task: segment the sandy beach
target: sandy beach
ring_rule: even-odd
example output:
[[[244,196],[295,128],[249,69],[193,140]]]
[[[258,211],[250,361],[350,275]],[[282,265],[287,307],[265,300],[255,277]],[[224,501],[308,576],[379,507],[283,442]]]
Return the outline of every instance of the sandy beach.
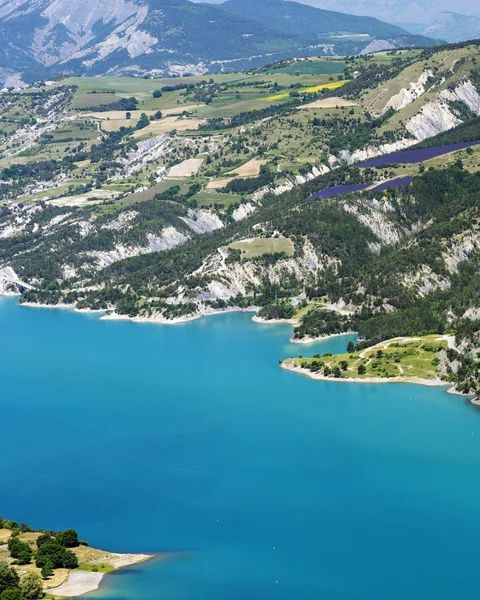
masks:
[[[332,338],[345,336],[348,335],[354,335],[357,333],[353,331],[349,331],[347,332],[327,335],[315,337],[307,337],[298,339],[293,337],[290,338],[289,342],[296,344],[310,344],[318,342],[327,340]]]
[[[290,319],[266,319],[257,315],[256,315],[252,317],[252,321],[259,324],[267,324],[265,325],[274,324],[286,324],[297,325],[299,322],[299,320],[294,318]]]
[[[48,594],[60,597],[77,597],[97,590],[100,586],[101,582],[106,574],[98,572],[76,571],[71,571],[68,576],[65,582],[58,587],[46,590]],[[104,560],[99,562],[107,563],[117,569],[140,563],[150,559],[153,556],[142,554],[120,554],[112,553]]]

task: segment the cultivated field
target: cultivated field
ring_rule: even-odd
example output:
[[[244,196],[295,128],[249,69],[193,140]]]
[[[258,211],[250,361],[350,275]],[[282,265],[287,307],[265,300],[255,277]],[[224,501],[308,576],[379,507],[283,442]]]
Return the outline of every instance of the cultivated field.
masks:
[[[356,103],[344,99],[340,97],[331,97],[329,98],[321,99],[311,103],[300,106],[297,108],[301,110],[310,109],[328,109],[340,107],[352,107],[356,106]]]
[[[225,187],[228,183],[234,179],[232,176],[231,178],[227,178],[219,180],[209,182],[206,187],[207,190],[217,190],[225,188]]]
[[[237,175],[242,178],[255,177],[259,176],[261,166],[265,165],[269,161],[262,159],[251,159],[251,160],[227,173],[228,174]]]
[[[205,122],[203,119],[191,119],[172,117],[168,117],[160,120],[151,122],[149,126],[137,131],[133,133],[133,138],[150,137],[174,131],[174,130],[179,131],[196,130],[199,126]]]
[[[264,238],[260,239],[255,239],[247,240],[231,243],[228,247],[232,249],[242,250],[242,257],[248,259],[258,257],[267,254],[278,253],[282,252],[289,256],[293,256],[294,250],[294,243],[288,238]]]
[[[204,160],[205,159],[192,158],[184,161],[176,165],[171,168],[168,174],[168,178],[186,178],[197,174]]]
[[[213,191],[209,192],[205,191],[201,191],[191,198],[196,201],[199,206],[203,206],[210,207],[216,205],[222,205],[225,207],[238,203],[241,199],[241,196],[236,194],[225,194],[217,193]]]
[[[126,111],[122,111],[114,110],[116,111],[94,112],[89,112],[82,116],[94,118],[102,121],[107,120],[125,120]],[[199,108],[204,105],[198,104],[192,104],[188,105],[181,105],[168,109],[162,110],[163,117],[164,116],[180,115],[185,112],[190,112]],[[149,117],[154,115],[158,111],[152,110],[132,110],[134,111],[129,111],[131,115],[131,121],[136,121],[140,119],[142,113],[145,113]]]
[[[119,193],[104,189],[100,189],[98,190],[92,190],[87,193],[77,195],[60,197],[55,199],[49,200],[48,204],[55,206],[64,206],[77,207],[101,203],[105,200],[111,199]]]
[[[323,74],[333,75],[342,73],[346,66],[344,62],[339,60],[325,59],[308,59],[306,60],[299,60],[288,66],[270,71],[268,73],[276,74],[280,73],[284,74],[301,75],[318,75]]]

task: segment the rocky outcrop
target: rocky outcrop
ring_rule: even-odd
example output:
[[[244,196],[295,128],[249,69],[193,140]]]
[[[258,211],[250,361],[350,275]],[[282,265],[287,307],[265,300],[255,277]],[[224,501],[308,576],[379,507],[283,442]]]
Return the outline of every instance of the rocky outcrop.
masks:
[[[373,146],[369,146],[363,149],[357,150],[351,153],[347,150],[344,150],[339,153],[339,158],[345,161],[349,164],[355,164],[353,163],[363,162],[381,155],[391,154],[405,149],[417,143],[416,139],[405,138],[396,142],[381,145],[377,147]],[[333,157],[333,163],[337,162],[336,161],[335,157]]]
[[[463,102],[475,115],[480,115],[480,95],[473,83],[469,79],[460,84],[453,90],[445,90],[439,94],[439,97],[444,100],[451,101],[458,101]]]
[[[393,109],[398,111],[404,108],[413,102],[425,93],[426,89],[426,85],[429,79],[433,75],[431,71],[423,71],[417,81],[411,83],[409,87],[401,89],[399,93],[391,97],[380,114],[385,114],[388,110]]]
[[[446,101],[440,98],[435,101],[427,103],[420,109],[419,113],[410,119],[406,125],[406,129],[414,136],[417,141],[422,141],[455,127],[463,122],[458,117],[454,115]]]
[[[163,230],[161,235],[157,236],[152,234],[147,234],[147,244],[143,246],[128,246],[120,244],[116,245],[114,249],[107,251],[89,251],[84,254],[90,259],[94,259],[94,265],[97,270],[104,268],[118,261],[149,253],[164,251],[174,248],[187,242],[189,237],[173,227],[168,227]]]
[[[121,230],[125,231],[131,228],[131,225],[133,221],[138,214],[135,210],[131,210],[123,212],[116,218],[104,225],[103,228],[105,229],[117,231]]]
[[[290,191],[296,186],[301,185],[318,177],[330,171],[330,168],[323,164],[313,167],[311,172],[310,172],[305,175],[297,175],[294,180],[287,180],[283,183],[275,187],[269,186],[262,188],[253,194],[252,200],[256,202],[260,201],[265,195],[271,194],[278,196],[286,192]]]
[[[451,274],[458,272],[459,265],[463,262],[469,260],[472,255],[480,251],[480,232],[477,230],[473,230],[456,236],[447,243],[445,241],[445,249],[442,255],[447,269]]]
[[[379,239],[384,245],[393,245],[398,243],[405,238],[405,232],[398,227],[388,216],[387,213],[391,212],[389,204],[385,202],[381,204],[375,201],[371,202],[362,200],[355,203],[344,202],[343,209],[347,213],[355,215],[358,221],[370,229]],[[370,246],[371,251],[378,254],[379,250],[377,244]]]
[[[420,265],[417,271],[414,273],[405,274],[402,279],[402,283],[407,287],[415,289],[420,296],[424,296],[427,294],[436,290],[444,290],[450,287],[450,281],[433,272],[431,268],[427,265]]]
[[[129,153],[126,159],[122,159],[124,167],[116,175],[111,178],[114,180],[121,180],[140,172],[151,163],[169,154],[172,150],[170,142],[170,136],[163,134],[138,143],[135,151]]]
[[[21,281],[16,273],[12,268],[7,266],[7,267],[0,268],[0,296],[19,295],[19,288],[22,287],[29,289],[32,289],[32,286]]]
[[[253,288],[258,288],[266,278],[273,284],[279,284],[285,277],[294,278],[299,281],[314,281],[318,272],[325,270],[327,267],[334,268],[338,265],[338,261],[327,256],[318,256],[310,240],[306,239],[301,250],[299,256],[279,260],[273,265],[266,266],[259,262],[248,260],[242,260],[231,263],[226,262],[228,255],[227,251],[220,247],[215,254],[208,257],[200,268],[192,276],[207,276],[209,281],[205,288],[197,291],[197,302],[203,302],[207,300],[228,300],[239,295],[249,295]],[[175,302],[182,298],[182,290]]]
[[[212,212],[204,209],[195,210],[189,210],[189,216],[182,219],[195,233],[200,234],[211,232],[221,228],[224,226],[220,218]]]
[[[248,202],[249,203],[242,204],[237,208],[233,211],[232,216],[233,219],[238,222],[246,218],[257,210],[257,207],[252,204]]]

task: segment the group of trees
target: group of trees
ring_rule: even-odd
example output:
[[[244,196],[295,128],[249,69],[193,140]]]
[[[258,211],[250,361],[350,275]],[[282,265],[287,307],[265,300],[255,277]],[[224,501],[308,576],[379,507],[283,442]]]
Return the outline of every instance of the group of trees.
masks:
[[[307,313],[302,319],[300,324],[294,329],[294,339],[301,339],[307,337],[319,337],[328,335],[346,333],[351,331],[351,324],[346,320],[338,319],[337,313],[319,308],[314,308]]]
[[[37,550],[35,553],[35,560],[36,566],[42,569],[42,575],[47,577],[52,573],[54,569],[60,568],[73,569],[78,567],[78,560],[76,554],[67,548],[78,546],[78,537],[72,529],[53,536],[47,533],[41,535],[37,540]]]
[[[279,303],[275,303],[269,304],[263,307],[259,312],[259,316],[268,320],[279,319],[290,319],[294,317],[295,311],[293,305],[289,302],[284,302]]]
[[[43,587],[41,579],[36,573],[32,572],[26,574],[21,581],[19,576],[15,569],[11,568],[6,561],[0,561],[0,600],[40,600],[43,596]]]
[[[29,543],[20,539],[21,530],[14,529],[8,541],[8,549],[12,558],[15,559],[15,564],[22,565],[29,564],[34,557],[36,566],[42,568],[42,575],[49,576],[53,569],[60,568],[72,569],[78,567],[78,560],[76,556],[70,549],[79,546],[78,535],[76,531],[71,529],[55,533],[47,532],[42,534],[37,538],[36,543],[37,548],[35,553]]]
[[[223,191],[227,193],[251,193],[261,188],[271,184],[274,180],[274,175],[268,167],[267,165],[263,165],[260,169],[260,173],[258,177],[244,178],[236,178],[228,182]]]
[[[62,161],[52,160],[29,162],[25,164],[18,163],[14,163],[8,167],[3,168],[0,172],[0,180],[9,181],[20,181],[24,184],[33,181],[37,182],[48,181],[52,179],[61,172],[67,171],[73,167],[71,158],[64,158]]]
[[[138,106],[138,101],[134,96],[129,98],[121,98],[117,101],[112,102],[93,106],[86,107],[78,110],[101,112],[118,111],[129,111],[136,110]]]
[[[80,546],[77,532],[72,529],[56,532],[42,532],[36,537],[35,542],[22,540],[21,535],[25,533],[35,533],[32,527],[0,518],[0,529],[4,528],[12,531],[7,543],[8,550],[13,561],[12,565],[29,565],[34,559],[36,567],[40,568],[42,577],[46,579],[52,575],[54,570],[58,568],[74,569],[78,567],[78,560],[76,554],[70,549]],[[41,579],[35,572],[30,572],[20,581],[17,571],[5,562],[0,562],[0,600],[34,600],[43,597]]]

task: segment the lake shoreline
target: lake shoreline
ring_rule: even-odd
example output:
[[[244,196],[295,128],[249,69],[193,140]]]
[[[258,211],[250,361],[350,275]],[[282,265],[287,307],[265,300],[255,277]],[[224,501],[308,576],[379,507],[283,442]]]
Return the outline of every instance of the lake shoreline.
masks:
[[[145,323],[167,325],[174,325],[188,323],[200,319],[204,317],[215,316],[226,314],[240,313],[257,312],[259,307],[250,307],[246,308],[234,307],[224,309],[214,309],[202,311],[193,315],[186,315],[172,319],[168,319],[160,315],[153,317],[131,317],[127,315],[120,315],[114,312],[110,312],[101,317],[99,320],[106,321],[129,321],[135,323]]]
[[[292,343],[301,345],[302,344],[311,344],[323,341],[334,338],[339,337],[350,335],[357,335],[357,332],[351,331],[340,333],[319,336],[315,337],[295,338],[292,336],[289,341]]]
[[[187,315],[170,319],[164,317],[160,315],[149,317],[132,317],[128,315],[122,315],[106,309],[91,309],[87,308],[83,309],[76,308],[75,305],[62,303],[56,304],[47,304],[27,302],[18,303],[19,306],[30,308],[53,309],[70,310],[71,312],[87,314],[94,314],[105,313],[98,319],[104,321],[129,321],[135,323],[144,323],[168,325],[173,325],[182,324],[197,320],[205,317],[236,313],[258,312],[260,307],[249,307],[245,308],[237,307],[229,307],[225,309],[213,309],[203,310],[191,315]]]

